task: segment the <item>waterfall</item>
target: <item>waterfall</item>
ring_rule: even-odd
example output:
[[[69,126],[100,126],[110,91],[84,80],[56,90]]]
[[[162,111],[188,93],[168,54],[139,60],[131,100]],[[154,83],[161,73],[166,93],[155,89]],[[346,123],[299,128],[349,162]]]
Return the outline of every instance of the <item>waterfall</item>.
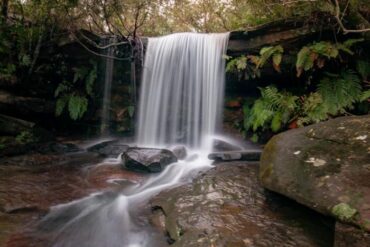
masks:
[[[217,124],[220,120],[223,100],[224,78],[224,60],[222,56],[226,51],[228,34],[205,34],[181,33],[158,38],[150,38],[146,55],[140,99],[139,119],[137,141],[140,146],[152,146],[156,147],[171,144],[183,143],[189,147],[188,159],[168,165],[161,173],[149,177],[143,181],[128,187],[93,194],[87,197],[71,202],[52,207],[49,212],[40,223],[40,229],[50,232],[53,237],[51,245],[55,247],[100,247],[104,246],[115,247],[148,247],[167,246],[161,232],[156,231],[142,216],[144,207],[152,196],[166,189],[189,182],[199,171],[210,169],[212,161],[207,156],[211,148],[211,136],[215,133]],[[104,160],[100,165],[120,165],[121,159]],[[106,79],[112,70],[107,68],[114,65],[107,62]]]
[[[110,123],[110,116],[111,90],[113,77],[114,59],[113,60],[115,48],[114,46],[110,46],[107,50],[106,55],[107,55],[106,60],[104,84],[103,101],[102,109],[101,124],[100,130],[102,135],[109,135],[110,129],[109,131]],[[115,42],[115,38],[110,38],[112,39],[109,39],[107,44],[104,45],[106,45],[110,43]]]
[[[193,148],[200,148],[210,150],[210,136],[214,134],[221,116],[224,86],[225,66],[223,55],[226,51],[229,34],[213,34],[179,33],[157,38],[149,38],[145,59],[143,76],[139,101],[139,112],[137,141],[139,145],[152,146],[181,143]]]

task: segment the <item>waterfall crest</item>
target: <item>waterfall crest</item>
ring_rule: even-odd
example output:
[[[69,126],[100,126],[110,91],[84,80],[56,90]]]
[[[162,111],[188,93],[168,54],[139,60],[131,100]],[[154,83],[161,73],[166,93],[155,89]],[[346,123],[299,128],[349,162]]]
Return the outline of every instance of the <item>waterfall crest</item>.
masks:
[[[147,48],[140,97],[137,137],[138,144],[145,146],[154,146],[181,143],[193,148],[210,149],[211,142],[209,137],[214,134],[221,115],[223,99],[225,68],[225,62],[222,56],[226,51],[229,34],[211,34],[179,33],[157,38],[150,38]]]

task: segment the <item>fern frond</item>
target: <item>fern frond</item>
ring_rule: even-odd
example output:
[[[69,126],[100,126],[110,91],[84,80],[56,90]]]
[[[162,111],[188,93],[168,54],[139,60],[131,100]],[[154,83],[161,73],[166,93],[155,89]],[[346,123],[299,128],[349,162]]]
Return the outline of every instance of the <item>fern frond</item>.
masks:
[[[87,110],[88,102],[87,98],[76,95],[71,95],[69,98],[68,105],[68,109],[71,119],[76,120],[82,118],[82,117]]]

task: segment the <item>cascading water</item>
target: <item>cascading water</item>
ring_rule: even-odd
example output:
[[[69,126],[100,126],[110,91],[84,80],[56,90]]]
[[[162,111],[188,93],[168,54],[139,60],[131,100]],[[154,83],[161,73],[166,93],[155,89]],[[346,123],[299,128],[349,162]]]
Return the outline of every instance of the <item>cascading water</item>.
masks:
[[[158,246],[164,246],[165,242],[161,234],[153,230],[145,219],[141,218],[143,208],[151,197],[163,190],[189,181],[194,173],[211,167],[211,161],[207,160],[207,155],[211,150],[211,137],[215,132],[220,115],[224,84],[224,61],[222,57],[226,50],[228,34],[205,34],[181,33],[158,38],[150,38],[147,49],[140,100],[138,137],[137,138],[138,145],[149,146],[170,146],[183,142],[189,149],[189,156],[198,157],[168,165],[161,174],[152,176],[142,183],[116,191],[99,193],[73,202],[52,207],[49,213],[41,222],[40,229],[51,232],[53,238],[53,246],[72,247],[76,246],[85,247]],[[117,158],[116,165],[121,162]]]
[[[113,60],[115,47],[111,46],[107,48],[105,70],[104,89],[102,111],[101,121],[101,125],[100,130],[102,135],[109,135],[110,110],[111,96],[111,91],[113,75],[114,59]],[[114,42],[115,42],[115,38],[111,38],[113,39],[109,39],[109,43]]]
[[[209,149],[211,144],[209,137],[215,133],[217,121],[220,117],[220,112],[222,108],[224,85],[224,61],[222,56],[225,52],[228,39],[228,34],[210,34],[180,33],[162,37],[149,39],[144,67],[140,101],[138,132],[138,143],[142,145],[151,146],[179,143],[183,143],[188,146]]]

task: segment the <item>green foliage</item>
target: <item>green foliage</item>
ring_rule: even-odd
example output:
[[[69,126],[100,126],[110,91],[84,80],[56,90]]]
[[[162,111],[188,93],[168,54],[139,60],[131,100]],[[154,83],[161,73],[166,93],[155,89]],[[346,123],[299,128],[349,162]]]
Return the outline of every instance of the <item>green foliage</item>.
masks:
[[[74,69],[73,81],[63,80],[57,87],[53,95],[57,98],[55,112],[56,116],[61,116],[65,109],[69,112],[69,117],[73,120],[77,120],[82,118],[88,108],[89,97],[93,97],[93,87],[97,77],[97,63],[93,61],[90,61],[90,67],[82,66]]]
[[[332,117],[344,114],[349,110],[353,108],[354,104],[368,100],[370,96],[370,90],[363,91],[359,76],[350,70],[341,72],[339,75],[333,74],[328,74],[318,83],[316,91],[299,97],[284,91],[279,91],[275,86],[269,86],[264,88],[260,88],[261,94],[261,98],[257,99],[251,108],[245,106],[244,115],[244,129],[256,132],[269,130],[277,132],[286,127],[288,123],[295,121],[298,126],[303,126],[308,124],[315,123],[328,119]]]
[[[332,214],[334,215],[341,220],[347,222],[351,222],[353,219],[358,213],[358,211],[346,203],[339,203],[332,208]]]
[[[71,95],[69,98],[68,105],[68,109],[70,118],[74,120],[76,120],[82,118],[82,117],[87,110],[88,104],[88,99],[82,96],[75,95]]]
[[[332,115],[336,115],[344,113],[347,109],[351,109],[354,103],[360,101],[362,90],[361,83],[359,77],[352,71],[346,71],[338,75],[329,75],[320,81],[318,85],[318,93],[322,96],[323,100],[323,104],[327,107],[328,114]]]
[[[315,65],[319,68],[322,68],[325,64],[326,59],[334,59],[338,57],[340,52],[341,51],[351,55],[353,55],[353,53],[350,49],[353,45],[359,42],[363,42],[363,39],[349,39],[342,43],[337,43],[335,44],[327,41],[323,41],[315,43],[314,44],[305,46],[301,48],[297,55],[296,65],[297,75],[299,78],[303,71],[307,71],[313,69]]]
[[[264,88],[260,88],[261,94],[261,98],[255,101],[255,102],[251,109],[245,114],[244,125],[247,130],[252,129],[255,133],[258,129],[263,130],[271,129],[274,133],[280,130],[284,124],[287,124],[291,119],[297,107],[297,103],[298,97],[284,91],[280,93],[277,88],[273,86],[269,86]]]
[[[226,66],[226,72],[236,73],[239,74],[244,73],[245,78],[247,79],[251,78],[260,77],[260,69],[271,59],[273,67],[276,71],[280,72],[280,66],[284,50],[282,46],[278,45],[279,46],[274,46],[264,47],[260,50],[259,55],[249,55],[247,56],[243,55],[239,57],[233,58],[226,56],[226,60],[229,60]]]
[[[38,141],[38,138],[30,131],[22,131],[22,132],[18,134],[15,138],[16,141],[21,144],[26,144],[33,143]]]
[[[365,80],[369,77],[370,73],[370,63],[368,61],[362,60],[358,60],[356,65],[356,69],[357,71],[361,76],[363,80]]]
[[[282,60],[282,56],[284,51],[283,47],[280,45],[275,46],[263,47],[260,51],[260,55],[258,59],[258,64],[257,62],[256,67],[257,69],[263,67],[267,61],[271,58],[272,58],[273,67],[278,71],[280,72],[280,65]]]

